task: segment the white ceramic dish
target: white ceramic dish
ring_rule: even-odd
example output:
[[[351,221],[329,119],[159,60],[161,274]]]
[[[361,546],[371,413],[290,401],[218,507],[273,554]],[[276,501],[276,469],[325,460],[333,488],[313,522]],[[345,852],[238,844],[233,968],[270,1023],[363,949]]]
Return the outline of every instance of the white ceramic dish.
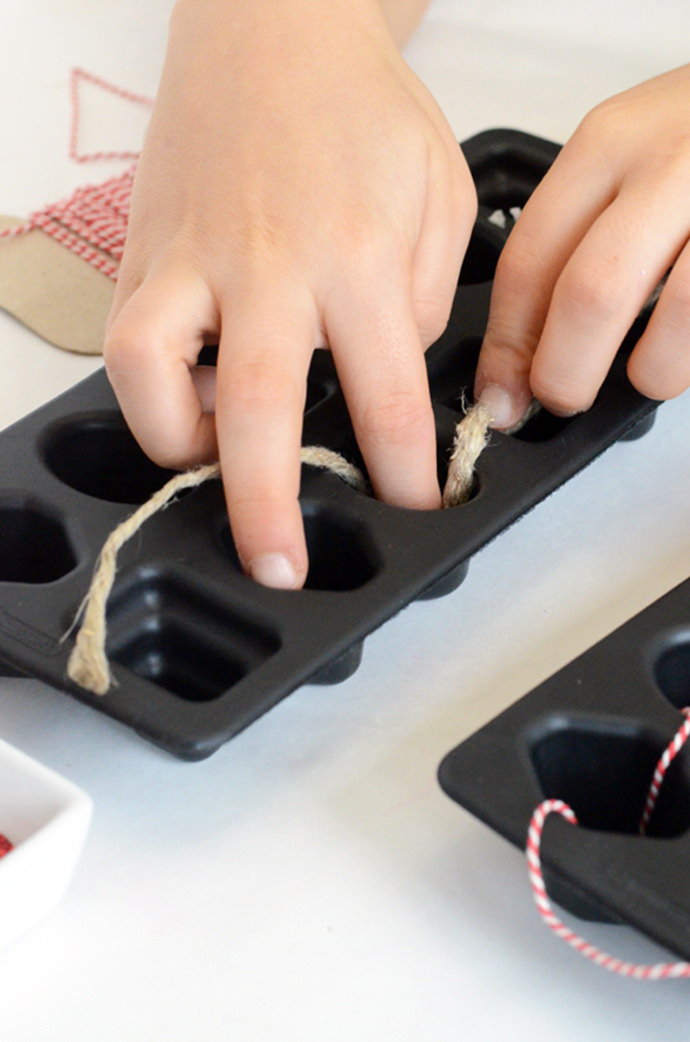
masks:
[[[92,813],[92,801],[86,793],[56,773],[0,740],[0,832],[14,845],[14,849],[0,859],[0,948],[4,947],[51,912],[61,900],[68,886],[86,837]]]

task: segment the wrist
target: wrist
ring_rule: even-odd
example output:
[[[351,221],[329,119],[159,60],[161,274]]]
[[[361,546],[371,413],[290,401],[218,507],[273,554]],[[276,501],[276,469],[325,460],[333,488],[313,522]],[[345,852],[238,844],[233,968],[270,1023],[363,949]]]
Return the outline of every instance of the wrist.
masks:
[[[237,72],[242,69],[284,70],[292,61],[326,63],[329,53],[336,56],[364,54],[368,51],[398,52],[398,44],[385,10],[394,8],[393,0],[376,0],[250,0],[175,0],[170,22],[169,50],[178,55],[199,55],[197,64],[210,65],[220,60]],[[411,3],[419,5],[423,0],[401,0],[402,7]]]
[[[251,4],[245,0],[175,0],[171,17],[173,21],[211,17],[229,27],[260,23],[268,30],[272,25],[278,27],[290,22],[307,27],[316,19],[337,22],[344,20],[351,23],[363,18],[371,18],[372,24],[383,23],[389,26],[417,16],[410,9],[418,9],[419,17],[430,0],[289,0],[252,0]]]

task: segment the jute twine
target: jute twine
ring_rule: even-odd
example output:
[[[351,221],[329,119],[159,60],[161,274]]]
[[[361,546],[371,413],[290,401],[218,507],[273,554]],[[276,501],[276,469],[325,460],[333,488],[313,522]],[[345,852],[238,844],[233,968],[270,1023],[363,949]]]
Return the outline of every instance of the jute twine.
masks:
[[[491,420],[491,413],[480,401],[470,408],[462,420],[457,424],[454,439],[442,501],[444,508],[451,508],[460,505],[468,500],[472,493],[475,477],[475,465],[487,442]]]
[[[128,518],[115,528],[104,544],[95,567],[90,587],[75,620],[81,620],[73,648],[68,661],[67,673],[71,680],[95,694],[104,696],[110,688],[112,679],[105,650],[107,630],[106,606],[115,578],[118,553],[126,542],[139,530],[146,520],[168,505],[178,493],[220,477],[220,464],[214,463],[177,474],[157,491]],[[475,464],[487,441],[491,417],[485,406],[478,404],[469,409],[457,426],[443,499],[444,508],[454,507],[466,501],[471,495],[474,483]],[[311,446],[301,449],[301,462],[331,471],[358,491],[366,491],[366,482],[359,469],[339,454],[321,446]]]

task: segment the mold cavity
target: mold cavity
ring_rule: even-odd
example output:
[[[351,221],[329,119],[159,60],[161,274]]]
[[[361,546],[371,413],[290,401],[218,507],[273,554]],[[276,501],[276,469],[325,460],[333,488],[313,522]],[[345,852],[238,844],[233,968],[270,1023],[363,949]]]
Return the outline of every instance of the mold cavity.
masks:
[[[515,439],[530,443],[537,443],[549,441],[562,433],[575,417],[558,417],[550,413],[542,407],[528,421],[524,426],[512,435]]]
[[[539,154],[526,154],[524,147],[508,145],[486,156],[485,160],[472,164],[472,171],[477,190],[479,205],[487,207],[491,210],[507,210],[516,206],[522,207],[542,179],[552,161],[558,153],[558,147],[543,141]]]
[[[154,573],[145,575],[115,597],[108,614],[109,629],[108,652],[111,658],[132,672],[187,701],[204,702],[218,698],[278,650],[281,642],[276,634],[263,625],[201,595],[199,591],[178,579]]]
[[[102,500],[130,504],[142,504],[172,476],[173,472],[157,466],[141,450],[119,414],[114,413],[83,416],[55,426],[46,434],[42,447],[45,462],[58,479],[78,491]]]
[[[449,462],[453,448],[456,424],[462,415],[459,407],[460,403],[455,400],[452,411],[441,406],[435,410],[437,460],[437,476],[440,489],[444,488],[447,478]],[[338,447],[345,457],[354,463],[366,474],[364,463],[353,436],[351,442],[344,446]],[[473,486],[467,502],[474,498],[480,490],[481,478],[475,473]],[[305,468],[308,476],[303,481],[303,491],[311,477],[311,473],[318,474],[311,468]],[[468,392],[466,399],[468,405],[472,404],[472,395]],[[373,496],[370,489],[368,492],[355,494]],[[335,515],[332,522],[337,526],[339,520]],[[341,536],[336,531],[336,545]],[[362,537],[366,536],[365,529],[361,529]],[[378,565],[374,564],[374,571],[378,570]],[[338,588],[331,586],[314,588]],[[402,510],[407,508],[394,508],[389,509]],[[379,560],[375,554],[374,561]],[[315,488],[309,483],[310,489]],[[309,532],[307,538],[309,542]]]
[[[330,350],[318,349],[313,354],[307,379],[305,413],[332,395],[337,389],[339,385],[337,375]]]
[[[350,591],[362,587],[380,571],[380,558],[366,528],[358,519],[333,510],[318,501],[305,500],[301,503],[309,558],[309,569],[304,588],[313,590]],[[221,529],[221,540],[234,566],[240,571],[240,565],[231,535],[229,526],[226,522]]]
[[[663,695],[675,706],[680,709],[690,706],[690,637],[686,635],[666,646],[657,656],[653,666],[655,680]]]
[[[202,366],[217,366],[218,348],[218,344],[210,344],[203,346],[197,358],[197,365]]]
[[[531,759],[545,798],[559,798],[571,805],[582,827],[636,835],[655,766],[665,747],[646,736],[593,724],[561,726],[536,741],[531,748]],[[690,780],[681,767],[682,753],[669,768],[646,835],[667,838],[684,833],[690,825]]]
[[[496,243],[486,230],[480,226],[476,226],[472,234],[459,276],[459,286],[466,286],[489,281],[493,278],[500,250],[500,246]]]
[[[304,411],[308,412],[330,396],[331,390],[326,383],[318,381],[309,381],[307,385],[305,404]]]
[[[56,581],[71,571],[76,565],[76,557],[62,525],[54,518],[27,502],[23,506],[0,504],[0,530],[2,537],[0,544],[0,582],[12,582],[38,584]]]
[[[330,351],[325,349],[317,349],[314,353],[307,379],[305,407],[304,412],[308,411],[330,396],[338,386],[338,382]],[[218,344],[204,346],[201,350],[197,359],[197,366],[217,366],[218,356]]]
[[[434,401],[456,410],[461,408],[463,400],[471,400],[474,377],[478,357],[482,342],[481,336],[464,339],[435,358],[433,372],[430,376],[430,389]]]
[[[309,569],[305,585],[306,589],[344,591],[357,589],[371,580],[378,570],[378,560],[372,543],[363,526],[353,519],[332,514],[315,504],[307,502],[302,507],[309,558]]]

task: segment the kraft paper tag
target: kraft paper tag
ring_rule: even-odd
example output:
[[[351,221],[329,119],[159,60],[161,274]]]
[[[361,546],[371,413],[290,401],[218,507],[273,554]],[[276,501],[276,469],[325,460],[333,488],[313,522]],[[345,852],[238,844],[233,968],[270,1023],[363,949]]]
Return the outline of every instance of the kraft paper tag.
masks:
[[[0,239],[0,307],[12,315],[51,344],[66,350],[87,354],[101,354],[105,327],[114,291],[114,281],[38,229],[34,229],[15,238]],[[0,216],[0,230],[22,224],[20,219]]]

